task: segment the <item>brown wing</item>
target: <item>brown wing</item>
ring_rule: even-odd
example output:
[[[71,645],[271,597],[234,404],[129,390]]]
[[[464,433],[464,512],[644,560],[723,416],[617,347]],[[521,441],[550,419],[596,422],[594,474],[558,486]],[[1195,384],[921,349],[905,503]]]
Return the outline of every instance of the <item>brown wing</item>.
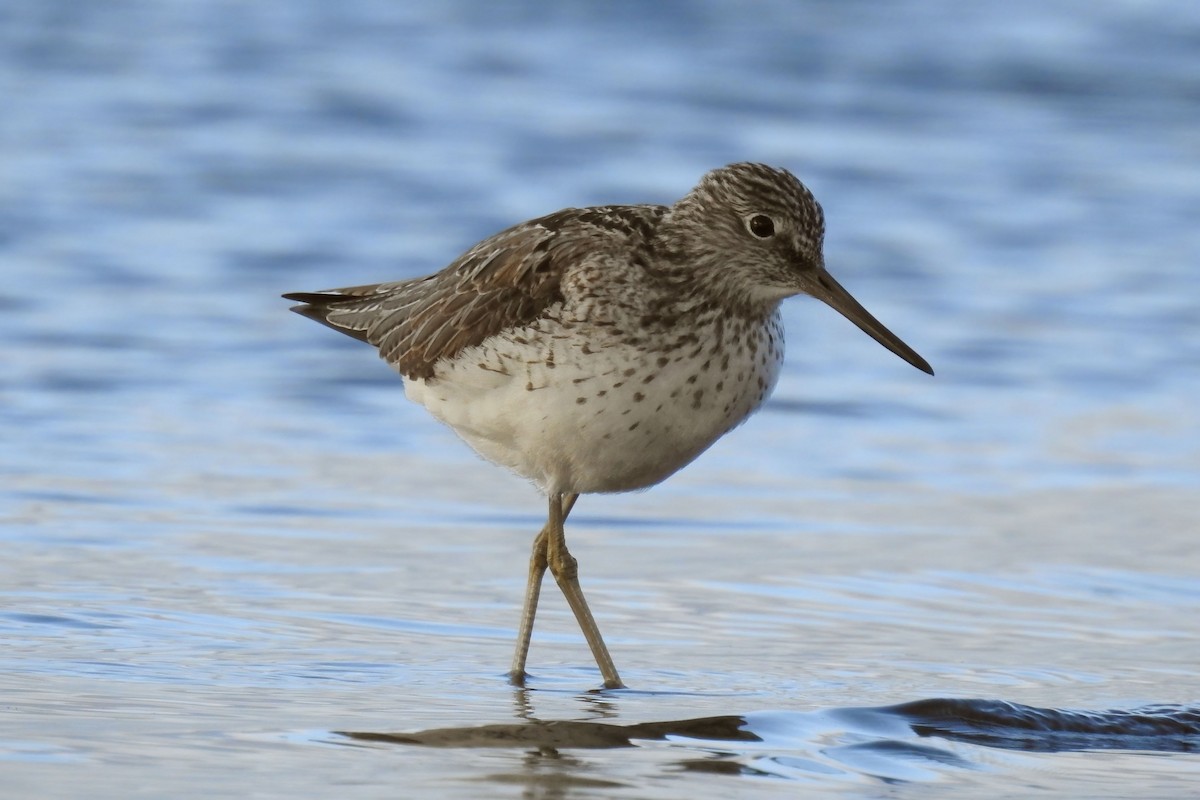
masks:
[[[379,348],[380,355],[408,378],[432,378],[436,363],[507,328],[532,322],[562,298],[560,287],[564,270],[581,255],[579,247],[563,247],[559,232],[567,222],[578,218],[579,210],[568,209],[518,225],[484,240],[440,272],[426,278],[310,293],[290,293],[282,296],[303,303],[292,310]]]

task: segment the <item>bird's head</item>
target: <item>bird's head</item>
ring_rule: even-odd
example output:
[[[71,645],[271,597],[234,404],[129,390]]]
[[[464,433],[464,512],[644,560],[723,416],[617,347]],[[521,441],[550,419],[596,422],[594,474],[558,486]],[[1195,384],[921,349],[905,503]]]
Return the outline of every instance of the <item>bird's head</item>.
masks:
[[[832,307],[889,350],[917,368],[932,375],[930,365],[861,306],[826,270],[823,257],[824,212],[810,191],[789,171],[755,163],[736,163],[708,172],[693,190],[671,208],[661,227],[664,248],[681,264],[696,272],[694,285],[710,287],[734,305],[761,309],[774,307],[784,298],[798,294],[808,294]]]

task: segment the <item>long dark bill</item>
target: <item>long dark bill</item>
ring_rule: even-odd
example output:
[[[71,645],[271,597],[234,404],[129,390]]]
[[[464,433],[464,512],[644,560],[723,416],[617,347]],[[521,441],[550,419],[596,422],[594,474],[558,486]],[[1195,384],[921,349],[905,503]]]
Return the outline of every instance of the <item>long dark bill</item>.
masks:
[[[874,317],[845,289],[822,268],[813,278],[807,288],[807,293],[830,306],[848,319],[883,346],[916,368],[931,375],[935,374],[928,362],[907,345]]]

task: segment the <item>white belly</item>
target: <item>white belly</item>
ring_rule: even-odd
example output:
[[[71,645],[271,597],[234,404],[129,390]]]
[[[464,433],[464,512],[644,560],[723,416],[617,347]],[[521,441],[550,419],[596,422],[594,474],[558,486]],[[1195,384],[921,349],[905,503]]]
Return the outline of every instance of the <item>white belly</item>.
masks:
[[[715,341],[688,344],[661,352],[646,352],[615,341],[584,354],[570,339],[543,337],[527,330],[523,346],[495,337],[460,353],[452,363],[439,364],[435,378],[406,380],[406,395],[453,429],[482,456],[529,479],[547,493],[623,492],[653,485],[684,466],[760,406],[775,385],[783,357],[782,330],[776,317],[766,329],[746,329],[714,352]]]

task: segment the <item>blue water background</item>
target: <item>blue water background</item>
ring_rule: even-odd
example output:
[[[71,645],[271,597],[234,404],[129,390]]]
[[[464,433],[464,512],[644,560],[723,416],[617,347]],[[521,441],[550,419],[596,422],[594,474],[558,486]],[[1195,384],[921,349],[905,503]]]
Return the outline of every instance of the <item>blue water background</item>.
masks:
[[[406,796],[719,797],[823,792],[870,796],[1191,796],[1200,778],[1200,760],[1129,753],[1012,754],[970,743],[891,746],[913,735],[849,727],[835,710],[946,695],[1097,709],[1197,702],[1200,672],[1200,5],[1184,2],[929,2],[393,3],[12,0],[0,7],[0,788],[6,796]],[[519,700],[504,682],[529,544],[545,511],[532,488],[484,463],[403,397],[399,379],[366,348],[288,313],[278,294],[428,274],[498,228],[569,205],[674,201],[707,169],[741,159],[787,166],[811,187],[827,211],[827,265],[847,288],[936,367],[935,379],[913,371],[828,309],[803,298],[787,303],[788,364],[769,406],[686,470],[648,493],[581,500],[570,536],[590,599],[632,694],[595,699],[596,675],[566,608],[548,587],[531,657],[532,691]],[[541,762],[521,749],[444,751],[344,746],[336,730],[411,731],[537,718],[642,721],[750,713],[764,745],[720,745],[732,770],[681,768],[716,755],[686,741]]]

